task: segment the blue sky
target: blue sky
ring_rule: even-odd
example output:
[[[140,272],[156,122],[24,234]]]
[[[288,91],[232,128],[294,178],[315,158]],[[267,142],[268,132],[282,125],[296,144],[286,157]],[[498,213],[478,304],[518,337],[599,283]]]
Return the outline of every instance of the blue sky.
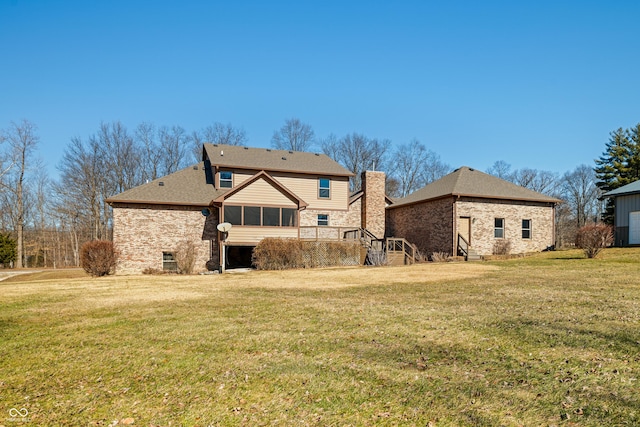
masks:
[[[484,170],[500,159],[517,168],[527,167],[563,173],[600,156],[611,131],[640,123],[640,25],[640,2],[624,1],[399,1],[395,2],[295,1],[90,1],[0,0],[0,129],[24,118],[39,126],[40,153],[53,174],[64,149],[74,135],[85,138],[97,131],[101,122],[122,121],[130,130],[143,121],[198,130],[217,121],[245,128],[251,146],[268,147],[273,131],[294,116],[311,125],[319,138],[356,132],[402,144],[416,137],[453,167],[465,165]]]

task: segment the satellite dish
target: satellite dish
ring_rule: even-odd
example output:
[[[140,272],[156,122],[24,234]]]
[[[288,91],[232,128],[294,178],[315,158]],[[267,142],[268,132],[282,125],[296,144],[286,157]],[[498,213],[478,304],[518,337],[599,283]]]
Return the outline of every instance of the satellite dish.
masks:
[[[232,224],[228,223],[229,222],[225,222],[217,225],[217,230],[224,233],[228,232],[232,227]]]

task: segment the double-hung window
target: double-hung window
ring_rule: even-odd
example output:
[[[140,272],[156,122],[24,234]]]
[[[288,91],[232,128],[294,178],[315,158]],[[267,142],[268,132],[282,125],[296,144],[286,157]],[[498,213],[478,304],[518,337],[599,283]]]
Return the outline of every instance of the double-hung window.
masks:
[[[522,222],[522,238],[525,239],[530,239],[531,237],[531,220],[529,219],[523,219]]]
[[[495,218],[494,221],[494,237],[497,238],[504,238],[504,218]]]
[[[330,197],[330,179],[328,178],[319,178],[318,185],[318,198],[325,199],[329,199]]]
[[[328,226],[329,224],[329,215],[327,214],[318,214],[317,219],[317,225],[320,226]]]
[[[233,175],[231,171],[220,171],[219,174],[219,184],[220,188],[232,188],[233,186]]]

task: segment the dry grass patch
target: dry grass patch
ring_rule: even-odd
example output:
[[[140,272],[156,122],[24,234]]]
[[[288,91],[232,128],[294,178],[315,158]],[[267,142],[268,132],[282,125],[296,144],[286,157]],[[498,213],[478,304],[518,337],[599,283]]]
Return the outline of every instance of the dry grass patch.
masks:
[[[549,253],[521,259],[486,263],[427,264],[408,267],[307,270],[215,276],[139,276],[0,283],[0,348],[4,349],[0,372],[0,415],[12,408],[26,408],[33,425],[108,425],[131,417],[137,425],[420,425],[451,426],[586,425],[639,425],[640,401],[637,391],[640,368],[640,287],[637,282],[638,250],[605,250],[598,260],[586,260],[579,251]]]

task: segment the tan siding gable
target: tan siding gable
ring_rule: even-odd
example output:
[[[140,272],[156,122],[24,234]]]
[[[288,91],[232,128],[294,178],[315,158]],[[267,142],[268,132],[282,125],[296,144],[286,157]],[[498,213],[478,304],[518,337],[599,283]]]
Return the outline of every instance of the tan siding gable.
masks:
[[[225,200],[225,204],[236,204],[268,206],[283,206],[297,208],[297,204],[286,195],[269,183],[263,179],[258,179]]]
[[[348,209],[349,184],[348,177],[313,176],[298,174],[272,174],[273,178],[275,179],[307,203],[309,209],[321,209],[344,210]],[[318,198],[318,178],[330,178],[330,199],[322,199]]]

